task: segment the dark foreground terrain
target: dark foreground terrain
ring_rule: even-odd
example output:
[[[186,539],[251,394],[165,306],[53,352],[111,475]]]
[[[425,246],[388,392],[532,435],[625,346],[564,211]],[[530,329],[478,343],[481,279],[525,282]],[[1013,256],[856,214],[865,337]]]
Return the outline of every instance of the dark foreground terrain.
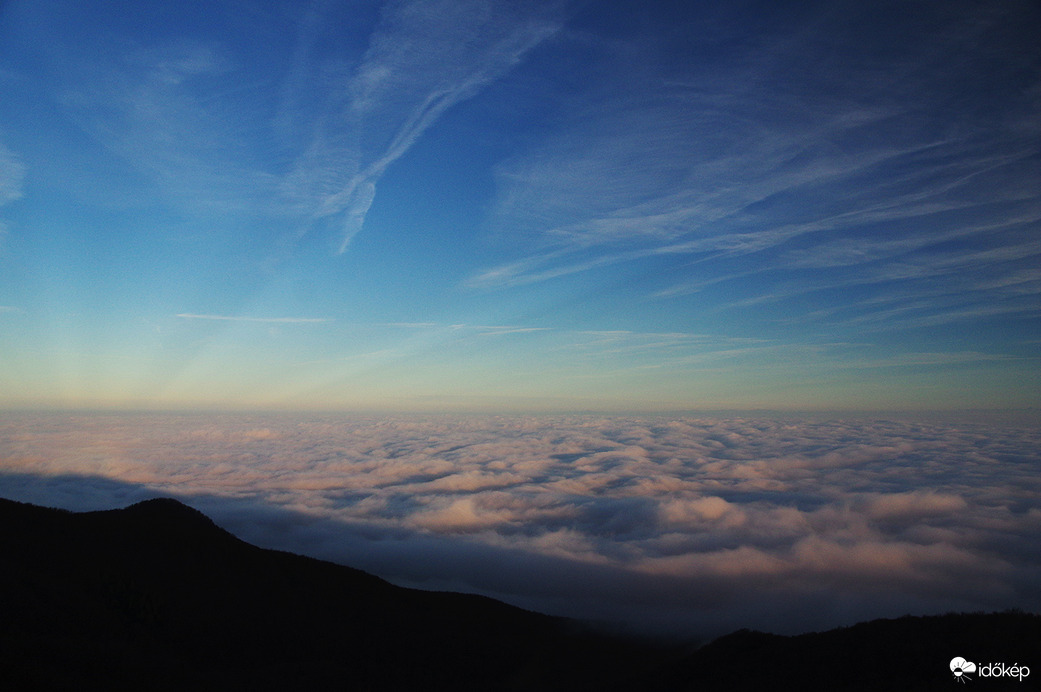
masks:
[[[974,676],[967,683],[984,690],[1041,688],[1041,616],[1021,613],[968,614],[875,621],[829,632],[783,637],[742,630],[698,648],[662,645],[600,634],[578,623],[528,612],[479,596],[406,590],[355,569],[246,544],[215,525],[204,515],[176,501],[160,499],[105,512],[73,513],[0,499],[0,689],[268,690],[299,689],[386,690],[764,690],[902,690],[959,689],[947,665],[955,655],[980,663],[999,662],[1031,667],[1024,680]]]

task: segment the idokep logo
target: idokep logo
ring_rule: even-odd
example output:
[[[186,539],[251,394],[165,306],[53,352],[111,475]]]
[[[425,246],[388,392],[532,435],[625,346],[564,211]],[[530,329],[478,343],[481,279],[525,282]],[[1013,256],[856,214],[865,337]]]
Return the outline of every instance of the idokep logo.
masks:
[[[1004,663],[995,663],[977,664],[960,657],[956,657],[951,660],[949,665],[955,681],[963,683],[972,679],[970,674],[977,673],[979,678],[1015,678],[1022,682],[1030,673],[1029,667],[1021,666],[1017,663],[1010,666]]]
[[[950,668],[956,681],[963,682],[972,678],[967,674],[976,672],[976,664],[959,657],[954,657],[950,663]]]

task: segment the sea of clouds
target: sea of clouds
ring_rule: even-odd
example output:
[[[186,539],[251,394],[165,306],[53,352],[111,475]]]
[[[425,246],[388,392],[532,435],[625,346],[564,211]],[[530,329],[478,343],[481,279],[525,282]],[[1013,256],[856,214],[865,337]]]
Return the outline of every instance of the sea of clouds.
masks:
[[[649,629],[715,634],[745,626],[790,633],[912,613],[1018,608],[1041,611],[1041,427],[1025,424],[860,419],[834,420],[774,417],[434,416],[5,413],[0,422],[0,497],[77,510],[109,509],[159,495],[174,496],[207,513],[226,529],[253,543],[349,564],[406,586],[478,592],[539,611],[596,619]]]

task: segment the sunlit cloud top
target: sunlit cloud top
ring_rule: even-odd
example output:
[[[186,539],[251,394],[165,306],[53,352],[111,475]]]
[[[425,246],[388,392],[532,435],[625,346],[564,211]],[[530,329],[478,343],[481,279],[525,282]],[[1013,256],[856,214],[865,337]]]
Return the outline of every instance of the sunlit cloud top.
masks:
[[[13,413],[0,421],[0,487],[5,497],[79,510],[111,508],[158,495],[173,495],[211,514],[221,525],[252,542],[345,563],[412,586],[482,592],[539,611],[701,633],[720,633],[747,626],[797,632],[913,613],[1041,607],[1041,557],[1035,537],[1041,528],[1041,482],[1036,473],[1041,436],[1036,425],[924,420],[589,416],[450,416],[115,414]]]
[[[1041,402],[1041,50],[1041,10],[1031,2],[803,3],[796,9],[757,2],[719,8],[707,4],[451,1],[133,3],[132,7],[85,6],[70,0],[15,0],[0,7],[0,396],[0,406],[631,409],[702,408],[900,409],[1037,407]]]

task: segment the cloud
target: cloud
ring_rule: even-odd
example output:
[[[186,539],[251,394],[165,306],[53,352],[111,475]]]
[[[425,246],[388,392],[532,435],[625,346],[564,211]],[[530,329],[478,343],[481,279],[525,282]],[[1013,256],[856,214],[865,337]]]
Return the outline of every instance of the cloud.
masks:
[[[23,182],[25,174],[25,165],[9,150],[0,142],[0,208],[23,197]],[[0,218],[0,241],[6,229],[6,224]],[[8,310],[0,306],[0,313]]]
[[[291,324],[297,323],[302,324],[332,322],[331,318],[287,317],[268,317],[234,316],[207,314],[180,313],[175,316],[182,319],[195,320],[225,321],[266,323]]]
[[[158,39],[148,46],[115,54],[93,51],[88,55],[64,54],[56,47],[62,63],[74,65],[62,78],[65,82],[58,100],[72,121],[96,139],[104,147],[152,181],[162,199],[194,214],[252,214],[272,218],[288,213],[276,194],[280,175],[263,162],[263,153],[272,145],[256,125],[258,114],[254,89],[241,88],[253,79],[244,60],[219,39],[194,38]],[[229,78],[236,80],[239,89],[228,89]]]
[[[20,199],[23,195],[23,182],[25,174],[25,166],[21,163],[20,159],[2,144],[0,144],[0,207]]]
[[[315,218],[340,218],[343,252],[363,225],[376,193],[376,185],[388,167],[404,155],[421,135],[455,104],[470,98],[518,64],[527,53],[560,29],[551,11],[533,4],[475,0],[437,2],[391,2],[385,7],[382,18],[359,65],[352,72],[342,91],[334,91],[305,154],[300,157],[284,185],[285,192],[311,208]]]
[[[529,52],[560,28],[553,4],[504,2],[483,0],[410,2],[396,0],[385,3],[375,27],[343,3],[315,3],[296,21],[297,41],[271,44],[267,55],[256,55],[255,24],[230,17],[226,34],[199,32],[192,38],[157,36],[148,46],[76,55],[77,46],[46,46],[57,62],[76,66],[63,79],[60,101],[70,118],[109,150],[154,182],[165,201],[197,214],[220,213],[221,222],[243,215],[264,220],[274,227],[295,226],[298,235],[315,225],[336,225],[342,252],[364,223],[383,174],[451,107],[470,98],[521,62]],[[0,174],[0,204],[17,190]],[[267,97],[273,80],[280,100],[274,105]],[[367,38],[349,31],[367,31],[368,49],[357,49]],[[293,13],[288,13],[283,30],[292,27]],[[14,172],[13,164],[0,166],[0,173]],[[352,12],[350,23],[337,15]]]
[[[931,492],[911,491],[913,492],[884,494],[864,499],[866,503],[865,512],[871,519],[880,520],[905,521],[947,515],[968,509],[968,504],[961,496]]]
[[[847,623],[852,619],[966,608],[1041,607],[1041,555],[1033,540],[1041,526],[1041,486],[1036,478],[1038,428],[1006,424],[879,420],[815,421],[782,418],[476,417],[253,416],[13,414],[2,421],[0,495],[78,508],[76,485],[90,486],[91,509],[145,494],[174,494],[211,513],[225,527],[253,542],[351,564],[402,583],[479,592],[539,610],[700,632],[764,625],[788,631]]]
[[[511,516],[508,512],[477,506],[473,498],[467,497],[450,501],[446,506],[433,510],[420,513],[413,521],[416,525],[439,532],[469,532],[496,526],[508,520]]]
[[[706,43],[703,58],[676,66],[659,62],[669,33],[635,37],[624,52],[611,43],[585,50],[588,59],[613,80],[589,80],[556,121],[522,154],[501,162],[497,170],[498,195],[486,223],[517,251],[514,256],[474,272],[465,284],[485,290],[549,281],[585,272],[624,271],[624,267],[671,256],[685,277],[650,292],[661,300],[738,285],[741,293],[757,292],[720,309],[745,308],[771,301],[785,304],[785,314],[833,330],[862,315],[882,314],[885,309],[871,303],[872,292],[885,290],[905,302],[922,297],[922,309],[908,319],[930,319],[942,324],[979,317],[978,309],[1002,305],[1007,313],[1028,313],[1034,304],[1007,305],[1007,282],[1038,259],[1034,229],[1041,214],[1035,190],[1041,182],[1037,141],[1026,133],[1036,126],[1036,77],[1027,77],[1029,58],[1011,54],[1032,9],[1009,7],[982,17],[976,8],[958,5],[950,12],[929,14],[929,30],[891,6],[892,22],[881,32],[867,15],[816,13],[802,26],[778,24],[777,35],[743,35],[744,22],[719,21],[716,34],[733,38],[735,49]],[[993,81],[995,69],[1020,86],[989,105],[975,100]],[[862,54],[858,48],[870,35],[882,37],[886,49]],[[805,309],[809,303],[837,304],[837,315]],[[959,48],[968,42],[978,47],[971,59]],[[703,18],[694,11],[682,20],[697,26]]]

